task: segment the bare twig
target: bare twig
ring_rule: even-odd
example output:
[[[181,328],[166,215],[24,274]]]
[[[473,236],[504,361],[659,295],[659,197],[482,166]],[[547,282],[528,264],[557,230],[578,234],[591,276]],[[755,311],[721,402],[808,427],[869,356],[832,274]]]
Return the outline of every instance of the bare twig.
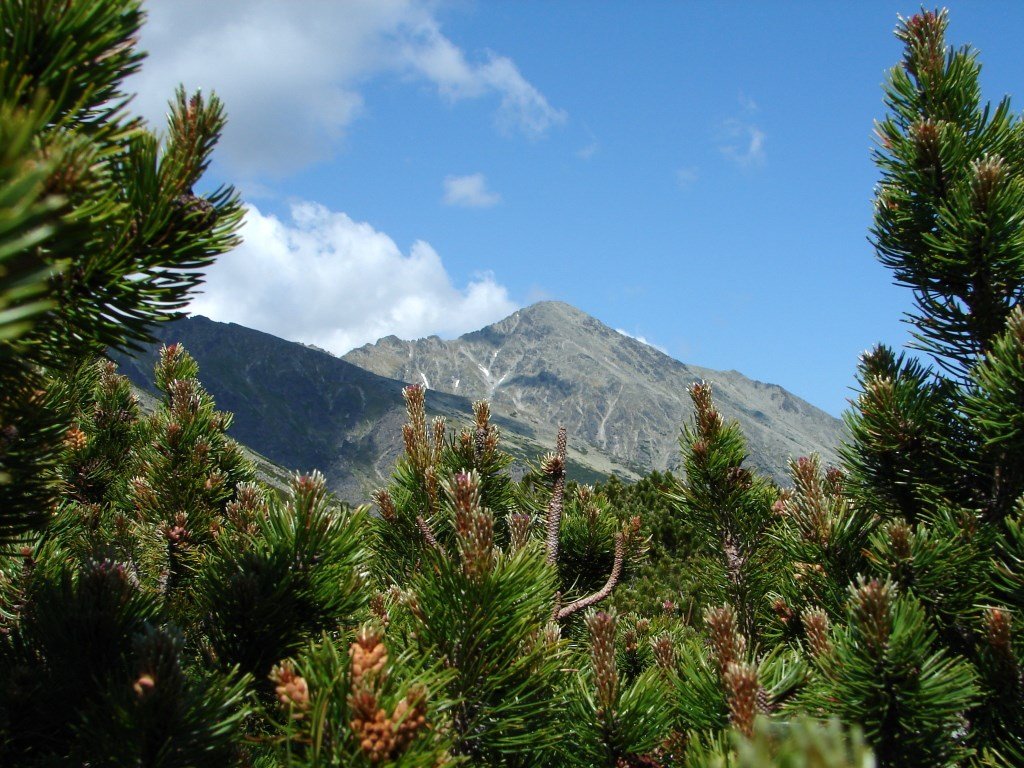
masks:
[[[560,621],[579,611],[589,607],[603,600],[609,596],[619,581],[624,559],[624,538],[622,532],[616,534],[615,540],[614,559],[612,570],[608,580],[602,588],[588,596],[581,598],[558,610],[557,617]]]

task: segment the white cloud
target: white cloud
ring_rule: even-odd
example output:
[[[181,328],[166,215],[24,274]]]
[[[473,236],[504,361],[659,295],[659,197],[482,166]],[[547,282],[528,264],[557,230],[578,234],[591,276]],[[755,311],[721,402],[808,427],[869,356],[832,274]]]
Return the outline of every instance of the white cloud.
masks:
[[[599,143],[595,138],[576,152],[577,157],[583,160],[589,160],[596,154],[600,147]]]
[[[127,87],[140,93],[134,108],[159,128],[163,125],[167,102],[179,82],[189,90],[215,90],[225,102],[230,121],[218,150],[220,158],[240,174],[286,173],[330,156],[349,125],[368,109],[360,89],[372,78],[390,75],[430,84],[449,102],[473,98],[498,97],[496,120],[502,129],[535,137],[567,119],[564,112],[552,107],[540,91],[523,77],[513,60],[488,51],[472,60],[442,33],[430,0],[217,0],[150,0],[145,4],[150,18],[143,28],[141,47],[151,55]]]
[[[643,335],[636,335],[628,332],[623,329],[617,328],[615,330],[622,335],[637,341],[647,346],[649,346],[667,355],[668,353],[665,348],[647,340]]]
[[[724,121],[721,128],[719,150],[725,157],[739,167],[746,169],[761,166],[766,162],[765,144],[768,137],[756,124],[732,118]]]
[[[501,199],[500,195],[488,189],[486,184],[486,180],[482,172],[463,176],[447,176],[444,181],[444,194],[443,201],[446,205],[464,207],[491,207],[497,204]]]
[[[754,121],[754,116],[760,108],[755,100],[741,91],[737,98],[742,117],[725,119],[720,125],[718,135],[718,147],[723,156],[742,169],[748,169],[763,165],[766,160],[765,144],[767,139],[765,132]]]
[[[758,105],[756,101],[741,91],[738,95],[738,100],[742,110],[747,113],[755,113],[758,109]]]
[[[566,121],[566,112],[552,108],[543,95],[535,87],[525,80],[511,59],[488,52],[483,63],[474,65],[468,62],[463,52],[442,34],[436,20],[429,16],[421,17],[400,45],[400,61],[408,72],[425,77],[436,86],[440,94],[453,101],[465,98],[476,98],[492,92],[501,96],[501,105],[498,115],[498,124],[505,130],[519,130],[528,135],[539,136],[552,126]]]
[[[287,339],[309,343],[339,354],[392,333],[403,338],[418,338],[433,334],[452,336],[474,330],[507,316],[519,307],[490,273],[480,274],[462,289],[453,284],[438,254],[427,242],[417,241],[405,255],[388,235],[315,203],[294,204],[286,221],[249,206],[242,232],[244,244],[219,258],[209,270],[204,292],[188,307],[190,312],[255,328]]]
[[[693,185],[699,178],[697,170],[695,167],[690,166],[677,169],[676,174],[677,183],[683,188],[687,188]]]

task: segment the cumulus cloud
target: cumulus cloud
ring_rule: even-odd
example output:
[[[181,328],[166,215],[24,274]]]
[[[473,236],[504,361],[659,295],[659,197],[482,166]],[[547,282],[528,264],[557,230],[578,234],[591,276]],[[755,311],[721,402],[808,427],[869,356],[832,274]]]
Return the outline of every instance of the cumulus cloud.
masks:
[[[134,108],[157,126],[163,126],[167,102],[179,82],[189,89],[215,90],[225,101],[230,119],[218,155],[238,174],[287,173],[329,156],[349,125],[368,109],[360,88],[373,78],[387,75],[429,84],[448,102],[474,98],[498,98],[496,121],[501,129],[536,137],[567,118],[564,112],[551,106],[541,92],[523,77],[513,60],[489,51],[472,58],[444,35],[434,14],[435,4],[426,0],[308,0],[297,2],[267,0],[149,0],[141,44],[150,57],[128,87],[140,93]]]
[[[482,173],[461,176],[447,176],[444,181],[444,194],[443,201],[446,205],[462,207],[490,207],[496,205],[501,199],[500,195],[488,189],[486,183],[486,179]]]
[[[454,286],[437,252],[427,242],[416,241],[405,255],[390,237],[367,224],[314,203],[296,203],[284,220],[249,206],[243,230],[244,244],[220,258],[209,270],[203,294],[194,300],[188,311],[218,320],[234,322],[288,339],[310,343],[340,355],[353,348],[391,334],[407,339],[432,335],[453,336],[483,327],[515,311],[519,307],[489,272],[479,275],[463,288]]]

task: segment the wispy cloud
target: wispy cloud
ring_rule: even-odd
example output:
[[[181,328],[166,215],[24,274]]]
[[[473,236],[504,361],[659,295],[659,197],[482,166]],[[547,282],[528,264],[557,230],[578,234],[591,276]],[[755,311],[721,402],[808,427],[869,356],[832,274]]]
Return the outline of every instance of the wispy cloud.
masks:
[[[741,169],[750,169],[764,165],[767,158],[765,146],[767,141],[767,135],[754,118],[759,109],[758,104],[749,96],[741,92],[738,96],[740,115],[728,118],[720,124],[718,132],[718,149],[725,158]]]
[[[464,52],[441,33],[439,23],[427,14],[416,25],[412,34],[407,35],[399,47],[401,52],[399,61],[415,76],[425,77],[436,86],[440,94],[454,101],[466,98],[477,98],[492,92],[500,96],[501,102],[496,123],[505,131],[519,131],[532,136],[542,135],[553,126],[565,122],[567,115],[563,110],[553,108],[539,90],[525,79],[512,59],[489,52],[481,63],[469,63]]]
[[[756,101],[743,92],[741,91],[738,95],[738,99],[741,109],[748,114],[752,114],[758,110],[758,105]]]
[[[225,101],[230,118],[217,154],[238,176],[289,173],[332,155],[354,121],[371,109],[364,96],[365,85],[376,78],[389,77],[427,83],[447,102],[490,98],[498,100],[495,121],[500,130],[538,138],[567,119],[565,112],[552,106],[540,90],[527,80],[510,58],[488,51],[472,57],[444,34],[436,17],[437,4],[429,0],[348,0],[344,2],[252,2],[248,0],[177,0],[147,3],[148,22],[142,29],[142,46],[150,56],[128,87],[140,93],[134,107],[157,127],[164,125],[167,101],[180,81],[189,89],[215,90]]]
[[[242,232],[244,240],[241,246],[222,256],[209,268],[202,294],[193,301],[188,311],[223,321],[231,321],[292,340],[314,344],[339,355],[355,347],[394,333],[403,338],[418,338],[433,334],[451,337],[493,323],[519,308],[491,273],[481,273],[463,287],[454,285],[439,255],[428,243],[417,240],[405,254],[387,234],[316,203],[295,203],[284,220],[249,206]]]
[[[723,123],[719,149],[722,155],[739,167],[744,168],[751,168],[763,165],[766,160],[765,144],[767,139],[766,134],[757,125],[730,118]]]
[[[686,189],[696,183],[699,177],[697,169],[691,166],[683,167],[676,170],[676,179],[679,186]]]
[[[599,143],[595,138],[576,152],[577,157],[583,160],[590,160],[598,151],[600,147]]]
[[[487,188],[485,176],[481,173],[460,176],[449,176],[445,178],[443,202],[448,206],[482,208],[495,206],[501,199],[500,195]]]
[[[635,340],[647,346],[649,346],[667,355],[668,353],[666,349],[650,341],[645,337],[641,335],[636,335],[628,332],[622,329],[616,328],[615,330],[619,333],[627,337]]]
[[[600,144],[597,137],[589,127],[584,126],[585,131],[589,137],[589,142],[576,151],[576,155],[580,160],[588,161],[600,150]]]

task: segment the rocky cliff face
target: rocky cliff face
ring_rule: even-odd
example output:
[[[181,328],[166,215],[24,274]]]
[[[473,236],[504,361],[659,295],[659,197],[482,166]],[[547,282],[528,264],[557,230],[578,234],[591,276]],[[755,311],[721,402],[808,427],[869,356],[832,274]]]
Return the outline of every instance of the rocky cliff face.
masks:
[[[559,423],[569,429],[569,476],[588,483],[612,473],[631,480],[653,469],[676,469],[679,464],[678,434],[691,412],[686,387],[696,379],[712,380],[719,406],[726,417],[739,419],[748,437],[752,465],[783,480],[787,458],[817,452],[831,462],[842,431],[839,421],[776,386],[753,381],[735,372],[721,372],[685,365],[640,342],[620,334],[566,303],[544,302],[519,311],[496,324],[447,342],[435,337],[410,342],[389,337],[338,358],[319,350],[239,326],[196,317],[156,329],[162,343],[182,342],[200,364],[200,379],[222,409],[235,413],[232,436],[285,469],[321,469],[338,495],[357,504],[367,500],[372,489],[384,483],[402,447],[401,428],[405,418],[401,388],[408,382],[426,385],[428,412],[446,417],[454,428],[471,421],[471,401],[488,398],[505,447],[525,464],[552,448]],[[155,346],[133,358],[119,357],[121,368],[137,386],[151,390]]]
[[[519,311],[493,325],[448,342],[435,337],[407,342],[392,336],[349,352],[343,359],[388,378],[422,383],[431,390],[491,401],[493,411],[530,425],[541,435],[551,435],[558,424],[565,424],[577,444],[602,454],[636,473],[679,467],[678,432],[692,411],[686,389],[695,379],[712,381],[717,402],[725,417],[739,419],[749,442],[751,464],[783,480],[788,458],[814,452],[831,462],[843,428],[838,420],[775,385],[751,380],[734,371],[724,372],[686,365],[643,343],[615,331],[589,315],[561,302],[541,302]]]

